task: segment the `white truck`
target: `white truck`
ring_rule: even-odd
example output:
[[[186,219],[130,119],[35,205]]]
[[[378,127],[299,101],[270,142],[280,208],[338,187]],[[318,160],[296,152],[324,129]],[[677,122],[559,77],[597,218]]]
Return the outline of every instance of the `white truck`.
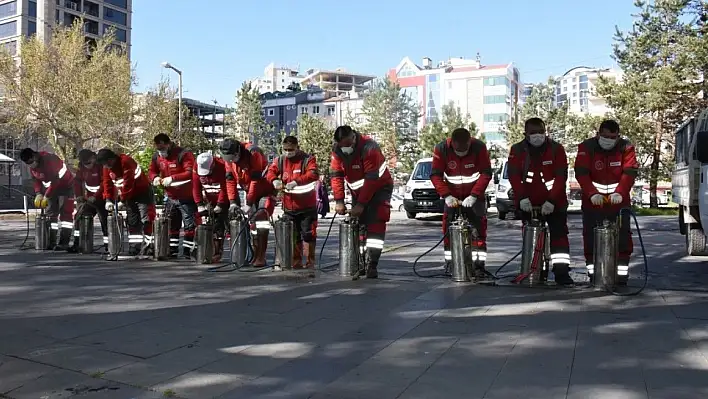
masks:
[[[679,127],[675,134],[675,169],[672,176],[672,193],[673,201],[679,205],[679,226],[681,234],[685,235],[686,251],[688,255],[705,255],[707,238],[704,231],[708,226],[708,109],[701,112],[697,117],[690,118]]]

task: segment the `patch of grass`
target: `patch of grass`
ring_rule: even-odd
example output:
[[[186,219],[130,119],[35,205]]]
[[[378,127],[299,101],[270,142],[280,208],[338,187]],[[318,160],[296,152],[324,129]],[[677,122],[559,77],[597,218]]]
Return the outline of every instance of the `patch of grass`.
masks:
[[[101,378],[103,377],[105,373],[101,371],[97,371],[90,374],[89,375],[90,377],[95,378]]]
[[[164,391],[163,394],[164,397],[176,397],[176,392],[171,389],[168,389]]]
[[[679,210],[676,208],[645,208],[633,207],[633,211],[635,212],[637,216],[664,216],[669,215],[673,216],[678,215]]]

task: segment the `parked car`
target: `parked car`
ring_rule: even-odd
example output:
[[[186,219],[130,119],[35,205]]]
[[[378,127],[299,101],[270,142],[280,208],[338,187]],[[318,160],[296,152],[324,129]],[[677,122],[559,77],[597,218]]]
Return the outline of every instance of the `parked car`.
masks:
[[[392,210],[397,211],[404,212],[405,210],[403,203],[403,196],[402,196],[398,194],[394,193],[391,198],[390,204]]]

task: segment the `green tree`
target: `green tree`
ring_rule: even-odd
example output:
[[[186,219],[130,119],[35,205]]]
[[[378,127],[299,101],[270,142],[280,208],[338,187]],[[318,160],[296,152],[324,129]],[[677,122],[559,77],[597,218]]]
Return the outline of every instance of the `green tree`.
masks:
[[[706,101],[698,95],[703,87],[702,73],[707,63],[700,59],[700,54],[705,54],[705,49],[698,48],[698,44],[705,44],[698,21],[687,17],[697,2],[689,0],[657,0],[651,3],[639,0],[634,3],[638,10],[632,30],[623,32],[618,29],[615,35],[614,57],[624,73],[621,81],[601,78],[597,92],[606,98],[608,104],[622,124],[622,132],[636,145],[639,161],[646,161],[650,168],[641,172],[641,177],[650,181],[650,207],[658,207],[656,188],[660,179],[666,178],[673,167],[673,153],[665,149],[673,147],[673,132],[688,117],[693,115],[704,106]]]
[[[362,112],[366,120],[363,130],[375,136],[387,160],[395,160],[401,148],[404,156],[411,151],[408,144],[417,137],[417,121],[420,116],[420,106],[406,94],[402,92],[399,83],[386,78],[377,82],[364,100],[362,107]]]
[[[236,94],[235,103],[235,109],[231,116],[231,124],[233,134],[237,140],[253,142],[260,146],[265,134],[270,130],[265,121],[263,113],[262,100],[258,89],[249,82],[244,82]]]
[[[298,141],[301,149],[306,152],[316,157],[319,173],[328,179],[329,175],[329,168],[333,143],[332,132],[326,120],[306,114],[303,114],[298,117],[297,130]]]
[[[418,139],[419,157],[428,157],[432,156],[434,146],[449,137],[454,129],[462,127],[470,131],[473,137],[484,139],[479,133],[476,125],[468,114],[463,116],[460,108],[456,106],[451,102],[443,106],[441,112],[442,116],[441,121],[435,121],[426,125],[420,132]]]
[[[74,153],[84,146],[125,135],[132,118],[132,96],[131,89],[135,82],[132,66],[123,48],[115,43],[115,36],[109,33],[88,46],[83,31],[83,22],[80,18],[70,27],[55,27],[49,40],[45,41],[36,36],[21,39],[19,64],[13,54],[0,50],[0,86],[3,90],[2,108],[7,111],[16,131],[35,131],[41,141],[48,142],[61,157],[68,161]]]

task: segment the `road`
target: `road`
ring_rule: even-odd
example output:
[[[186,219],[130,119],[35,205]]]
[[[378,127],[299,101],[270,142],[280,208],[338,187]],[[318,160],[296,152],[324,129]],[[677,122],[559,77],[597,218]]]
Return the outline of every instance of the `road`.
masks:
[[[426,398],[708,398],[708,282],[705,259],[683,256],[683,240],[676,230],[674,218],[639,218],[649,265],[649,287],[638,297],[617,297],[583,289],[538,289],[455,284],[441,278],[421,279],[412,274],[412,263],[441,237],[439,217],[410,220],[395,212],[389,227],[379,280],[354,282],[323,272],[312,278],[295,272],[211,273],[191,262],[103,261],[97,257],[17,250],[25,235],[22,221],[0,221],[0,398],[200,398]],[[493,271],[519,250],[521,236],[515,222],[490,219],[488,268]],[[569,226],[575,279],[583,280],[583,261],[578,216],[571,216]],[[323,252],[323,265],[338,261],[336,225]],[[438,247],[420,261],[421,269],[433,269],[441,265],[442,249]],[[633,257],[631,285],[636,288],[644,278],[639,256]],[[322,220],[317,232],[323,243],[330,219]]]

